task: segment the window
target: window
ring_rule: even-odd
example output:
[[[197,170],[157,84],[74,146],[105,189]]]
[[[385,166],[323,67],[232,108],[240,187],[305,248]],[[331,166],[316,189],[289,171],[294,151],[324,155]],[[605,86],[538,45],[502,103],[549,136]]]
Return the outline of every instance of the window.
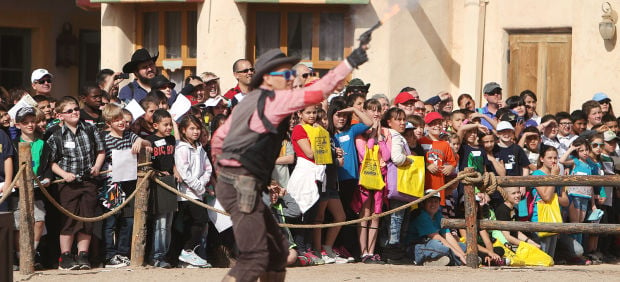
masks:
[[[301,58],[303,62],[323,74],[338,64],[351,51],[351,47],[353,41],[351,29],[349,23],[347,6],[331,5],[251,5],[249,11],[249,22],[254,24],[247,25],[249,37],[248,42],[248,57],[255,59],[268,50],[274,48],[279,48],[289,56],[296,56]]]
[[[26,29],[0,28],[0,86],[4,87],[7,90],[16,87],[20,87],[24,86],[28,88],[30,87],[31,64],[30,60],[31,54],[30,30]]]
[[[183,86],[183,81],[185,77],[196,74],[197,36],[197,7],[195,4],[181,5],[177,4],[173,5],[162,5],[139,6],[136,28],[137,26],[137,48],[145,48],[153,54],[158,51],[160,55],[156,64],[162,70],[162,74],[166,76],[177,85],[177,91],[180,91]]]

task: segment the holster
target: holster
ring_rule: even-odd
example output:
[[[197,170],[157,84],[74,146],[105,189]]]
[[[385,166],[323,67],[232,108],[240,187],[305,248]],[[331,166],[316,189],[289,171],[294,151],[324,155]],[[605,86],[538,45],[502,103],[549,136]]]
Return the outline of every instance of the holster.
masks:
[[[255,209],[256,198],[258,194],[259,184],[258,179],[252,176],[246,175],[232,175],[225,173],[220,173],[218,179],[225,182],[230,183],[237,191],[237,202],[239,209],[242,213],[250,213]]]

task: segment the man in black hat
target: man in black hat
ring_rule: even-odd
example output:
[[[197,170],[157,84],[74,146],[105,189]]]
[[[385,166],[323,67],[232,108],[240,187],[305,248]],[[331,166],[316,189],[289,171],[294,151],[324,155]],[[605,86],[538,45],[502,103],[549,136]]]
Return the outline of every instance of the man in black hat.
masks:
[[[212,153],[216,161],[219,174],[216,189],[217,198],[227,212],[231,214],[235,238],[239,251],[238,261],[223,281],[256,281],[260,275],[261,281],[284,281],[286,261],[288,254],[288,243],[268,208],[262,203],[260,194],[270,181],[270,177],[284,137],[289,126],[285,119],[295,112],[309,105],[317,104],[328,97],[336,86],[342,80],[355,68],[367,61],[366,45],[353,51],[344,61],[315,83],[305,88],[292,89],[295,72],[291,69],[301,59],[288,57],[278,49],[269,50],[258,58],[250,84],[254,90],[239,103],[224,124],[215,132],[212,142]]]
[[[123,73],[133,73],[136,79],[121,89],[119,93],[119,99],[123,101],[128,102],[133,99],[139,102],[144,99],[151,89],[150,84],[150,80],[154,78],[157,73],[157,69],[155,63],[158,57],[158,54],[152,57],[146,49],[138,49],[133,54],[130,61],[123,66]]]

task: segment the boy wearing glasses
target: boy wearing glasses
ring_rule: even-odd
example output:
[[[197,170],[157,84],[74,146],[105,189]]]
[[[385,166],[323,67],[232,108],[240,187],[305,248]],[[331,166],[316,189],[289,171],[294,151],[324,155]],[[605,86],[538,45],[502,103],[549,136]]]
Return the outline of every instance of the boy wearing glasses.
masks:
[[[46,142],[49,147],[49,155],[51,163],[51,168],[54,174],[66,181],[58,185],[59,201],[61,205],[74,214],[84,217],[95,217],[95,208],[97,204],[97,185],[93,178],[98,175],[105,157],[103,140],[94,126],[80,121],[80,110],[74,97],[64,96],[57,104],[56,109],[58,118],[62,121],[62,126],[55,127]],[[61,253],[59,260],[59,268],[69,270],[90,269],[88,254],[93,227],[93,223],[80,222],[63,215],[61,219],[60,243]],[[71,253],[73,242],[77,236],[77,243],[78,255],[74,257]]]
[[[52,88],[52,80],[53,76],[45,69],[37,69],[32,72],[31,77],[32,87],[36,93],[34,95],[43,95],[50,96]]]

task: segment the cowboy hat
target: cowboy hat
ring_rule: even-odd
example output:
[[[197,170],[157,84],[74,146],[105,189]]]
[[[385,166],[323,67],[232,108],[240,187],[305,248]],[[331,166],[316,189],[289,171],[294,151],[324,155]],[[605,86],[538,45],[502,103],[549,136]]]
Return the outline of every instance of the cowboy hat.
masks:
[[[260,56],[257,60],[255,66],[255,71],[250,82],[250,86],[253,88],[257,88],[262,84],[264,75],[271,71],[276,67],[283,64],[289,64],[293,65],[297,64],[300,60],[300,58],[294,57],[288,57],[279,49],[275,48],[269,50]]]
[[[154,56],[152,58],[147,49],[142,48],[135,51],[132,56],[130,61],[124,65],[122,69],[124,73],[132,73],[136,71],[137,67],[138,64],[143,62],[150,61],[156,62],[159,54],[158,53]]]

